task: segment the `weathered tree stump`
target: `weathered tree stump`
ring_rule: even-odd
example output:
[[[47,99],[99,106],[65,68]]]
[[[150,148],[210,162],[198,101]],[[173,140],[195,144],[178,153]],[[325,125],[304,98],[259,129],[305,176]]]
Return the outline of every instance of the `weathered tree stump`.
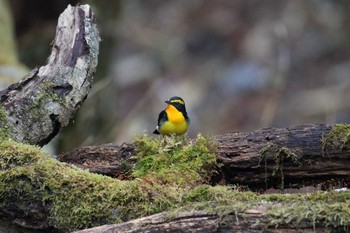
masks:
[[[0,128],[2,128],[2,134],[17,141],[40,146],[47,144],[58,132],[60,128],[66,126],[71,118],[86,98],[89,92],[94,74],[97,66],[100,37],[95,22],[95,18],[89,5],[82,5],[76,7],[68,6],[66,10],[59,16],[56,32],[56,36],[53,42],[51,54],[46,65],[31,71],[24,79],[17,83],[12,84],[6,89],[0,92],[1,119],[0,124]]]

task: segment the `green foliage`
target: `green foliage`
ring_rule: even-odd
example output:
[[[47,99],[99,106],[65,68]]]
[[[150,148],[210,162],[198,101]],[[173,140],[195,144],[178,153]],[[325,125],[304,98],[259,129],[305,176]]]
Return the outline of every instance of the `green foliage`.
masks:
[[[206,183],[217,167],[215,152],[216,147],[215,143],[199,134],[196,140],[192,141],[183,136],[172,136],[161,139],[150,137],[146,135],[136,138],[137,148],[137,162],[133,170],[133,176],[137,178],[142,178],[163,184],[176,184],[182,186],[192,186],[201,183]]]

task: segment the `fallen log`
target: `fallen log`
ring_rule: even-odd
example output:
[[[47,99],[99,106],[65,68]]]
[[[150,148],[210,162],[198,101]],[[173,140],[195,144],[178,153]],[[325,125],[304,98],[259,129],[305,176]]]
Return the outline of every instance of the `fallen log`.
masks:
[[[59,162],[41,151],[36,147],[22,144],[11,141],[0,142],[0,220],[31,229],[68,231],[110,224],[120,223],[120,225],[100,227],[101,231],[93,228],[91,232],[162,232],[167,231],[185,232],[189,229],[213,232],[232,232],[238,230],[245,232],[283,232],[283,230],[311,231],[315,229],[325,232],[329,231],[346,232],[350,225],[350,192],[314,192],[306,195],[296,194],[259,194],[247,191],[243,192],[232,187],[203,185],[191,186],[192,182],[180,185],[166,184],[161,184],[146,178],[141,178],[125,181],[91,173],[68,164]],[[163,212],[157,217],[147,216]]]
[[[346,125],[305,125],[287,128],[269,128],[246,133],[232,133],[213,137],[214,141],[218,142],[218,147],[216,153],[220,167],[210,183],[215,184],[236,184],[247,186],[253,190],[267,189],[271,187],[278,188],[298,188],[310,185],[329,184],[343,186],[349,186],[350,169],[347,168],[350,163],[350,148],[347,141],[347,136],[350,131],[350,127]],[[134,149],[135,143],[120,146],[111,144],[97,146],[83,147],[57,156],[60,161],[71,163],[93,172],[119,178],[127,179],[134,162],[133,157],[136,153]]]
[[[259,233],[267,232],[276,233],[292,232],[307,233],[317,232],[321,233],[332,232],[331,230],[310,222],[306,222],[299,226],[291,223],[276,227],[270,225],[266,212],[267,208],[263,206],[259,206],[261,207],[248,209],[243,213],[245,217],[237,217],[233,212],[224,216],[220,216],[216,214],[212,214],[201,211],[192,211],[176,213],[169,217],[170,214],[166,212],[142,218],[119,224],[106,225],[73,232],[76,233],[101,233],[122,232],[126,233],[137,232],[146,232],[150,233],[171,232],[185,233],[189,232],[193,233],[212,232],[236,232]],[[345,232],[346,229],[339,228],[339,232]]]
[[[223,163],[222,171],[223,177],[226,183],[236,183],[246,185],[257,188],[265,188],[278,186],[282,188],[299,188],[306,185],[315,185],[335,180],[345,184],[349,181],[350,171],[346,166],[350,161],[350,152],[347,140],[347,135],[350,131],[348,125],[304,125],[288,128],[270,128],[259,130],[249,133],[235,133],[214,137],[214,139],[220,143],[217,153],[217,159]]]
[[[132,143],[128,144],[126,143],[122,145],[110,144],[106,144],[98,146],[89,146],[78,148],[70,152],[63,153],[57,156],[57,159],[62,162],[73,164],[83,169],[87,169],[91,172],[108,176],[119,179],[126,180],[130,178],[130,173],[132,165],[136,162],[134,157],[136,154],[135,147],[136,145]]]

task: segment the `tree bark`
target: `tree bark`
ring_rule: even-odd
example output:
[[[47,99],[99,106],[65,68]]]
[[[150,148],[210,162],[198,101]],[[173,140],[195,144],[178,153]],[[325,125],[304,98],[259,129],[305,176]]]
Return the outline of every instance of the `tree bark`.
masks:
[[[120,146],[113,144],[106,144],[98,146],[88,146],[79,148],[69,152],[58,155],[57,158],[59,161],[68,163],[73,164],[83,169],[87,169],[91,172],[108,176],[119,179],[126,180],[130,178],[129,176],[132,166],[135,162],[134,155],[136,155],[135,146],[137,146],[133,143],[126,143]]]
[[[216,175],[212,179],[212,184],[237,184],[247,186],[253,190],[263,190],[271,187],[276,188],[298,188],[308,185],[313,185],[329,183],[333,185],[345,186],[349,184],[350,170],[348,166],[350,162],[350,150],[346,147],[337,147],[330,142],[325,142],[325,136],[331,132],[333,125],[305,125],[288,128],[270,128],[254,131],[250,133],[230,133],[212,138],[218,142],[217,159],[221,165]],[[58,160],[71,163],[83,168],[88,169],[92,172],[120,178],[128,178],[129,169],[134,162],[131,158],[136,154],[134,144],[125,144],[121,146],[109,144],[99,146],[85,147],[59,155]]]
[[[7,137],[11,138],[17,141],[40,146],[47,144],[58,132],[60,128],[66,126],[73,115],[87,97],[96,68],[100,40],[93,13],[88,5],[82,5],[76,7],[68,6],[66,10],[60,15],[56,31],[56,35],[52,45],[52,50],[46,65],[33,70],[21,81],[13,84],[0,92],[1,119],[0,124],[3,133],[5,132]]]
[[[76,233],[103,233],[122,232],[126,233],[137,232],[147,232],[151,233],[168,232],[186,233],[189,232],[195,233],[210,232],[233,232],[256,233],[269,232],[274,233],[297,232],[304,233],[321,232],[331,232],[330,230],[317,226],[314,227],[311,223],[307,223],[302,226],[297,227],[292,224],[286,224],[277,228],[270,226],[266,215],[266,209],[263,205],[258,208],[254,208],[244,211],[245,218],[237,217],[232,213],[222,217],[216,214],[210,214],[200,211],[180,212],[170,218],[169,217],[169,213],[165,212],[119,224],[107,225],[73,232]]]
[[[345,147],[338,147],[336,141],[341,138],[331,138],[327,139],[326,135],[332,131],[333,126],[329,125],[304,125],[288,128],[270,128],[259,130],[249,133],[233,133],[213,138],[220,143],[217,153],[217,159],[223,163],[222,171],[223,177],[226,183],[237,183],[257,188],[265,188],[271,186],[275,186],[297,188],[307,185],[314,185],[334,180],[341,182],[345,182],[349,181],[350,171],[347,166],[350,161],[350,150]]]

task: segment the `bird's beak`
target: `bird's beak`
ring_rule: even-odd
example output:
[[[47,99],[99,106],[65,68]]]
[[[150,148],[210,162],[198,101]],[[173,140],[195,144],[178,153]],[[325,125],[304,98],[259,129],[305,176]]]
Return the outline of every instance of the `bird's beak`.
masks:
[[[170,104],[171,103],[170,100],[166,100],[165,103]]]

